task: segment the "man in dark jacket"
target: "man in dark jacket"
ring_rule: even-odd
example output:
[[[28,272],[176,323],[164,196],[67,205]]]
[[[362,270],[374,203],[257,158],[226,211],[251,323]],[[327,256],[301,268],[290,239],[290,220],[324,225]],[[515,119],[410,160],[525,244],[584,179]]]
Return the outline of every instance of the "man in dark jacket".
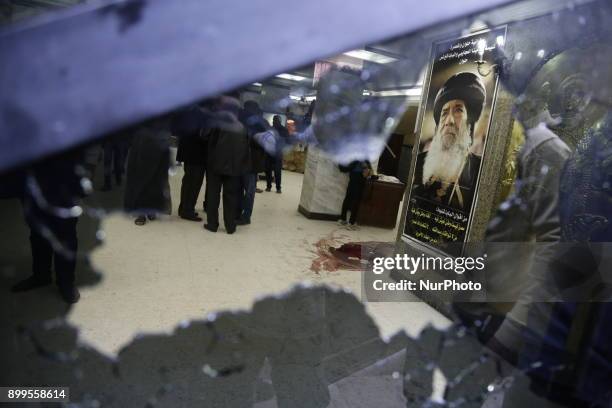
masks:
[[[173,125],[173,133],[179,140],[176,160],[184,163],[184,175],[182,179],[181,190],[181,200],[178,210],[178,214],[181,218],[192,221],[203,221],[195,211],[195,207],[200,190],[203,183],[206,168],[207,150],[207,145],[202,136],[205,119],[203,113],[198,106],[193,106],[181,113],[175,119]]]
[[[527,324],[521,329],[522,344],[518,368],[525,371],[531,380],[530,390],[540,397],[565,407],[609,407],[612,400],[612,332],[610,322],[612,317],[610,251],[612,236],[612,226],[609,221],[612,215],[612,165],[610,158],[612,135],[612,115],[610,111],[595,123],[581,139],[562,170],[559,177],[558,214],[561,242],[543,276],[526,290],[519,300],[528,301]],[[512,393],[510,402],[525,401],[523,390],[519,389]]]
[[[341,217],[338,222],[342,225],[346,225],[347,221],[346,220],[348,213],[350,210],[349,227],[351,229],[356,229],[356,222],[361,199],[367,178],[369,177],[372,169],[370,161],[353,161],[347,167],[341,166],[339,170],[349,173],[349,181],[342,207]]]
[[[228,234],[234,233],[236,228],[236,217],[238,201],[238,191],[240,178],[249,171],[248,138],[245,127],[239,122],[238,117],[240,109],[239,103],[234,97],[222,96],[219,101],[219,109],[214,124],[208,134],[207,187],[206,191],[207,213],[207,223],[203,227],[212,232],[216,232],[219,224],[218,213],[221,192],[223,188],[223,212],[225,228]]]
[[[275,155],[267,155],[266,166],[266,176],[267,186],[266,190],[267,192],[271,191],[272,185],[272,172],[274,172],[274,178],[276,186],[276,192],[281,194],[281,178],[283,155],[283,148],[288,142],[289,134],[286,128],[282,125],[280,116],[276,114],[273,118],[273,128],[277,131],[278,135]]]
[[[75,276],[78,244],[77,235],[77,223],[82,210],[78,203],[79,199],[84,196],[81,178],[78,174],[78,165],[83,161],[80,152],[71,151],[35,164],[20,175],[14,176],[15,185],[21,184],[22,188],[17,192],[22,202],[26,221],[30,229],[30,239],[32,258],[32,275],[12,286],[12,292],[23,292],[49,285],[53,282],[52,269],[54,269],[56,277],[55,282],[64,301],[70,304],[76,303],[81,296],[75,284]]]
[[[258,173],[265,171],[266,152],[254,138],[255,134],[266,131],[269,127],[262,115],[262,111],[257,103],[253,101],[246,101],[240,118],[241,121],[246,128],[249,140],[250,165],[249,172],[242,177],[241,188],[239,194],[240,203],[238,225],[246,225],[250,224],[254,203],[257,178]]]
[[[114,173],[117,186],[120,186],[125,172],[125,164],[129,147],[129,140],[123,132],[119,132],[106,138],[103,143],[104,161],[104,184],[101,191],[109,191],[113,188],[111,182],[113,172]]]

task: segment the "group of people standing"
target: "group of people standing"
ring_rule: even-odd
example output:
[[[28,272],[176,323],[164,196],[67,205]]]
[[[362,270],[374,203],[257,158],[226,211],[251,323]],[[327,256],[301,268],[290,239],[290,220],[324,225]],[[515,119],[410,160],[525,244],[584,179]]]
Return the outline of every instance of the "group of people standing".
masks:
[[[179,141],[177,160],[182,162],[184,170],[178,215],[185,220],[203,221],[195,209],[197,199],[206,175],[206,189],[204,207],[207,216],[206,229],[215,233],[219,226],[219,207],[222,195],[223,203],[223,220],[227,234],[235,233],[237,226],[251,224],[258,174],[265,171],[267,176],[267,191],[271,190],[273,172],[277,193],[281,193],[282,148],[288,143],[289,133],[281,123],[280,116],[274,117],[272,127],[263,117],[263,113],[255,101],[247,101],[242,108],[235,96],[223,96],[185,110],[173,116],[162,116],[112,135],[103,143],[104,155],[104,192],[112,189],[113,178],[116,185],[121,185],[125,174],[123,205],[127,212],[136,215],[135,225],[143,225],[155,219],[158,213],[171,213],[169,178],[171,135],[177,136]],[[79,203],[88,192],[82,177],[94,178],[99,155],[99,145],[84,149],[76,149],[46,160],[25,170],[19,170],[3,176],[0,185],[0,198],[17,198],[21,200],[30,233],[32,256],[32,275],[16,283],[12,288],[12,292],[23,292],[49,285],[53,282],[52,270],[57,275],[55,280],[62,298],[66,303],[75,303],[81,298],[75,283],[78,244],[77,235],[77,223],[82,211]]]
[[[273,172],[276,185],[276,192],[281,194],[282,148],[287,144],[289,133],[281,122],[280,116],[274,116],[272,127],[263,117],[263,113],[256,101],[246,101],[242,108],[236,98],[231,96],[223,96],[196,106],[192,106],[175,117],[172,126],[172,131],[178,138],[177,162],[183,162],[184,174],[181,187],[181,200],[177,214],[183,219],[200,222],[202,219],[196,210],[197,199],[206,175],[206,187],[203,208],[206,213],[207,218],[204,228],[215,233],[219,226],[219,205],[223,199],[223,221],[227,234],[235,233],[236,226],[251,224],[258,174],[266,171],[267,186],[266,191],[271,191]],[[266,135],[274,140],[266,146],[262,139]]]
[[[116,185],[120,186],[125,172],[126,182],[123,206],[127,212],[135,215],[135,225],[143,225],[155,219],[158,213],[171,213],[171,205],[168,172],[171,163],[170,150],[173,134],[178,140],[176,161],[182,164],[184,171],[182,180],[178,216],[183,219],[198,222],[204,220],[196,210],[197,200],[206,176],[206,186],[203,209],[207,216],[206,230],[217,231],[219,222],[218,207],[223,199],[224,224],[228,233],[233,233],[238,225],[250,225],[256,191],[261,192],[256,186],[259,173],[266,173],[266,191],[271,191],[274,183],[277,193],[281,193],[282,160],[283,148],[288,145],[290,136],[279,115],[274,116],[272,126],[267,122],[257,102],[248,100],[241,107],[236,95],[226,95],[191,106],[177,113],[157,118],[111,136],[103,143],[104,155],[104,184],[101,191],[108,191],[112,189],[113,174]],[[96,154],[91,173],[95,170]]]

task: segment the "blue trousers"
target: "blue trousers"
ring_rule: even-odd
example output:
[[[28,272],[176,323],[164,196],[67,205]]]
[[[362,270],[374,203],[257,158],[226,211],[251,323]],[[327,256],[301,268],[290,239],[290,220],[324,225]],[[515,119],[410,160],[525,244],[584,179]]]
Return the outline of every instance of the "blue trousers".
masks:
[[[274,171],[274,178],[277,190],[281,190],[281,184],[282,162],[282,155],[270,156],[272,155],[266,155],[266,166],[265,171],[266,175],[267,189],[271,189],[272,185],[272,174]]]
[[[253,211],[255,195],[257,177],[257,173],[250,173],[242,176],[242,197],[241,206],[242,210],[241,217],[242,219],[250,222],[250,219]]]

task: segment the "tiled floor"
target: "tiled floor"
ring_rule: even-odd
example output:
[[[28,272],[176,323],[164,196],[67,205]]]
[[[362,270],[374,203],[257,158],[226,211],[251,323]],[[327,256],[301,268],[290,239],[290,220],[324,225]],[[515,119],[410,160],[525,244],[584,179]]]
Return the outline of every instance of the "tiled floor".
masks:
[[[279,294],[303,282],[331,285],[349,290],[360,297],[361,272],[344,270],[317,273],[310,269],[315,257],[315,242],[333,236],[341,241],[395,241],[396,231],[365,227],[357,231],[342,230],[334,222],[309,220],[297,212],[302,182],[302,174],[283,172],[283,194],[265,192],[257,195],[251,225],[240,227],[235,234],[229,235],[221,228],[216,234],[204,230],[201,223],[185,221],[175,216],[183,169],[179,168],[170,179],[174,211],[172,216],[140,226],[134,225],[133,220],[121,214],[115,214],[103,220],[106,242],[92,253],[93,264],[103,273],[104,280],[98,285],[82,289],[82,300],[70,311],[69,320],[81,329],[81,338],[107,353],[115,353],[138,332],[168,332],[185,319],[201,318],[218,310],[248,309],[256,299],[273,294]],[[428,322],[443,328],[449,321],[423,302],[400,303],[370,303],[365,306],[379,326],[382,334],[387,337],[404,328],[411,335],[416,335]]]

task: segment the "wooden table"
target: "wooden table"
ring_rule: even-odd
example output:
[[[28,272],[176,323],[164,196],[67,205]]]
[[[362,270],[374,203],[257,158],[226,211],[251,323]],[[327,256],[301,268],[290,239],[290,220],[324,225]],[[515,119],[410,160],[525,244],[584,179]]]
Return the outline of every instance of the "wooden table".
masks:
[[[367,180],[362,197],[359,209],[357,220],[357,224],[391,229],[395,228],[397,217],[401,202],[403,198],[405,187],[404,183],[387,182],[379,180]]]

